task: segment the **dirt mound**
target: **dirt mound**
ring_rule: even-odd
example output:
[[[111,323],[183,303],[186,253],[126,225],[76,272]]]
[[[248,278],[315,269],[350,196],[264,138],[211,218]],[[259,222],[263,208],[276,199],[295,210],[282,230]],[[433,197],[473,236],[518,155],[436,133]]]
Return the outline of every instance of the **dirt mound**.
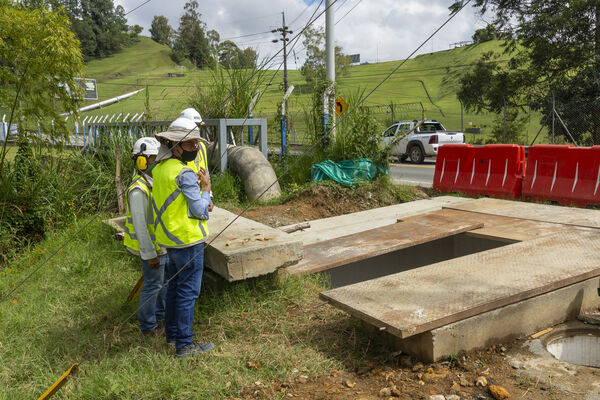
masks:
[[[431,194],[420,188],[394,185],[375,182],[377,183],[362,185],[357,187],[347,188],[334,184],[325,183],[311,185],[293,195],[283,203],[278,205],[257,207],[246,211],[243,216],[273,227],[284,226],[300,222],[346,214],[379,207],[415,200],[429,198]],[[238,213],[242,211],[238,209],[231,212]]]

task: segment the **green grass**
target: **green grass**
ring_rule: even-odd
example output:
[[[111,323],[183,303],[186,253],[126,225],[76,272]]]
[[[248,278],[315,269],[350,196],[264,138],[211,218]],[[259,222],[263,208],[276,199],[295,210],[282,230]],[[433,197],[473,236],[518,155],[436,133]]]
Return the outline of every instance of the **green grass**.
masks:
[[[100,221],[95,221],[26,282],[7,300],[0,304],[0,399],[36,399],[75,362],[80,364],[80,373],[65,385],[55,398],[68,399],[175,399],[238,397],[241,389],[253,386],[258,380],[268,387],[277,381],[286,381],[299,374],[315,375],[339,368],[351,368],[361,361],[368,340],[356,323],[344,314],[329,307],[313,307],[319,303],[317,295],[324,283],[314,276],[293,278],[281,283],[270,277],[229,285],[219,291],[204,288],[197,306],[194,331],[199,340],[212,340],[217,346],[211,354],[184,360],[177,359],[162,339],[141,336],[135,316],[118,328],[119,324],[135,311],[137,304],[125,304],[125,297],[140,275],[139,261],[124,250],[123,246],[112,238],[113,230]],[[48,239],[25,251],[0,273],[0,293],[7,293],[87,221],[82,219],[66,230],[48,235]]]
[[[486,52],[492,50],[501,51],[500,41],[490,41],[485,43],[422,55],[409,60],[365,101],[364,105],[371,106],[384,127],[392,121],[392,115],[386,107],[393,103],[395,107],[394,120],[417,119],[422,115],[421,106],[415,103],[422,103],[425,118],[442,120],[447,129],[461,130],[461,108],[456,96],[458,74],[464,72]],[[181,72],[169,57],[169,48],[158,44],[146,37],[141,37],[140,42],[109,58],[90,61],[85,68],[87,77],[98,79],[99,100],[114,97],[149,85],[151,111],[157,119],[170,119],[187,106],[195,84],[210,85],[210,72],[189,68],[185,70],[185,77],[167,78],[167,72]],[[385,62],[351,67],[349,75],[337,78],[339,95],[347,99],[360,88],[370,93],[401,61]],[[291,142],[306,141],[304,114],[310,107],[311,95],[298,89],[291,95],[289,103],[290,110],[289,117],[293,124],[290,134]],[[266,90],[256,106],[254,114],[255,118],[274,118],[282,95],[279,83],[283,81],[283,71],[272,71],[266,74],[266,80],[274,82]],[[84,113],[84,115],[133,114],[145,111],[145,93],[141,92],[131,98],[104,108]],[[482,128],[483,134],[467,134],[467,142],[474,142],[489,136],[495,115],[489,114],[468,114],[464,111],[462,119],[464,128],[468,127],[469,123]],[[523,140],[529,143],[538,131],[540,116],[533,113]],[[306,83],[298,70],[289,70],[288,81],[300,89]],[[537,143],[548,142],[547,133],[543,132]],[[407,103],[414,103],[409,106],[401,106]]]

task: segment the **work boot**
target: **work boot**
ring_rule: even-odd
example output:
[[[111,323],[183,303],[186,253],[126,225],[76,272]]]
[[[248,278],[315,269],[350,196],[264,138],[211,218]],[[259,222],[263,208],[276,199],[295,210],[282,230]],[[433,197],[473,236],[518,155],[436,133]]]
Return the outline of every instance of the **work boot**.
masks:
[[[177,350],[176,353],[177,357],[182,358],[190,356],[197,354],[206,353],[214,348],[214,344],[212,342],[200,343],[196,342],[198,341],[193,341],[193,342]]]
[[[151,330],[146,331],[142,331],[142,334],[146,336],[160,337],[165,335],[165,331],[164,327],[158,326],[157,326]]]

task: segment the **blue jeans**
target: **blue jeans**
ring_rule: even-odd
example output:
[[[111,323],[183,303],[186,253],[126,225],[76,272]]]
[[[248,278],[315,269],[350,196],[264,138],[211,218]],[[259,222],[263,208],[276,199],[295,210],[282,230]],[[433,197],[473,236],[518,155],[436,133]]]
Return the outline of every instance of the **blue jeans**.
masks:
[[[193,324],[195,300],[199,297],[203,272],[204,250],[204,242],[190,247],[179,249],[167,249],[170,261],[167,268],[168,290],[167,289],[165,324],[167,342],[175,341],[177,350],[193,342],[193,333],[191,329]]]
[[[165,316],[165,301],[167,288],[165,287],[157,293],[165,281],[165,269],[168,262],[168,255],[159,256],[160,262],[160,267],[155,269],[149,267],[147,260],[142,260],[142,267],[144,280],[140,295],[140,299],[138,313],[138,318],[142,332],[151,331],[157,327],[157,321],[164,320]]]

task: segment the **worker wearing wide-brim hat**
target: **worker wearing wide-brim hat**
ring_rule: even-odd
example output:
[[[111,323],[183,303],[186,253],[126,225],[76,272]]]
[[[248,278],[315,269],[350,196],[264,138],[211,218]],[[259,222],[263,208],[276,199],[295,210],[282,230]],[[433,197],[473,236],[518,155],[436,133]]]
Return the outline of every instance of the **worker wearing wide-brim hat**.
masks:
[[[204,166],[199,166],[197,170],[191,164],[197,158],[200,147],[200,133],[195,122],[186,118],[177,118],[166,131],[154,135],[162,143],[157,160],[160,161],[153,171],[154,182],[153,201],[156,242],[167,249],[170,261],[167,268],[167,277],[168,283],[166,304],[165,325],[167,343],[175,344],[177,356],[183,357],[208,351],[215,346],[210,342],[202,343],[194,341],[192,329],[195,300],[199,297],[202,277],[205,241],[209,233],[207,223],[209,217],[211,181]]]

